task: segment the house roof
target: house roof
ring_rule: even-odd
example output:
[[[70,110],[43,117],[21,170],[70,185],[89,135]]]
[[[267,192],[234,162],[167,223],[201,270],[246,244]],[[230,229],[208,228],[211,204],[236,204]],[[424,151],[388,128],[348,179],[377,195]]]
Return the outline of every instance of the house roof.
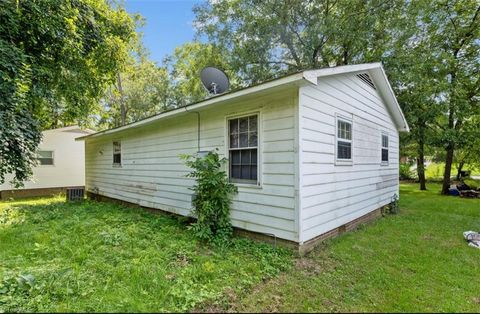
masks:
[[[94,133],[96,132],[90,129],[83,129],[79,126],[77,125],[74,125],[70,126],[53,129],[44,130],[43,133],[58,132],[67,132],[78,133],[87,134],[89,135]]]
[[[88,138],[97,137],[122,131],[150,124],[168,117],[172,117],[186,112],[202,108],[251,94],[252,94],[278,87],[290,85],[302,86],[304,84],[318,84],[318,78],[345,73],[368,72],[375,84],[380,95],[383,99],[392,118],[396,125],[398,130],[408,132],[409,128],[408,124],[398,103],[385,73],[381,63],[366,63],[368,64],[349,65],[301,71],[268,81],[260,84],[247,87],[211,97],[204,100],[181,107],[172,109],[123,126],[118,127],[76,138],[76,140],[81,140]]]

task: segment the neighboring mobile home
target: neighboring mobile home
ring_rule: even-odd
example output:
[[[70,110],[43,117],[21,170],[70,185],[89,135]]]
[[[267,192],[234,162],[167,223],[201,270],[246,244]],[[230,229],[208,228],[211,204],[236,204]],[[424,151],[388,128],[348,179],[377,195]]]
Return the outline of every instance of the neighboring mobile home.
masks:
[[[216,96],[197,103],[173,110],[121,127],[83,137],[86,145],[86,188],[89,193],[120,200],[183,215],[190,215],[193,180],[184,176],[190,171],[179,158],[179,154],[189,154],[216,149],[229,159],[227,171],[230,178],[238,187],[239,194],[234,197],[231,215],[233,225],[238,228],[287,240],[307,248],[318,240],[350,228],[377,215],[381,207],[391,202],[393,197],[399,193],[399,131],[408,131],[408,126],[380,63],[373,63],[304,71],[251,87]]]
[[[64,191],[68,187],[83,187],[85,183],[85,155],[84,146],[82,142],[75,141],[75,138],[93,133],[93,131],[80,129],[77,125],[67,127],[43,131],[42,133],[43,137],[38,149],[39,163],[33,170],[33,176],[32,180],[24,183],[24,187],[17,189],[9,183],[12,177],[7,175],[6,182],[0,186],[0,199],[12,197],[31,196],[50,195]]]

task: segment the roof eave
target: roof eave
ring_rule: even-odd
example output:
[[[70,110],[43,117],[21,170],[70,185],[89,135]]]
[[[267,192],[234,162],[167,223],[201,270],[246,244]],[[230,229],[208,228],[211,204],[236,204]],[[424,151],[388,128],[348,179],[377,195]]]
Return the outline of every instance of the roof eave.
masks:
[[[376,76],[377,80],[374,79],[376,84],[379,89],[379,93],[384,99],[390,109],[389,111],[396,124],[398,132],[410,132],[410,129],[408,123],[398,102],[391,86],[384,70],[383,66],[380,65],[378,68],[370,70],[374,77]]]
[[[200,102],[182,107],[166,112],[123,126],[76,138],[75,140],[78,141],[82,140],[119,132],[132,128],[143,126],[178,114],[187,111],[197,110],[208,106],[251,94],[258,93],[266,90],[284,85],[295,84],[302,84],[302,81],[307,81],[312,83],[312,81],[304,77],[304,72],[300,72],[282,78],[247,88],[234,92],[207,99]]]

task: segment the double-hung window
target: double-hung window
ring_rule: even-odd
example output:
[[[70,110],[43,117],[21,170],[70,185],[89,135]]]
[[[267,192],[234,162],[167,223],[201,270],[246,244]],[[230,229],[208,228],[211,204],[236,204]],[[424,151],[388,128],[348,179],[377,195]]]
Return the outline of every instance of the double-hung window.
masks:
[[[113,144],[113,165],[116,166],[120,166],[122,158],[121,157],[121,142],[119,141],[114,141]]]
[[[38,151],[38,160],[40,165],[54,165],[54,156],[53,151]]]
[[[352,161],[352,122],[348,120],[340,118],[337,118],[337,128],[336,159],[341,162],[343,161],[350,162]]]
[[[228,120],[229,150],[229,174],[231,182],[253,184],[258,184],[258,115],[251,115],[243,117],[231,119]]]
[[[381,155],[381,162],[385,164],[389,162],[389,138],[387,134],[382,134],[381,138],[382,142]]]

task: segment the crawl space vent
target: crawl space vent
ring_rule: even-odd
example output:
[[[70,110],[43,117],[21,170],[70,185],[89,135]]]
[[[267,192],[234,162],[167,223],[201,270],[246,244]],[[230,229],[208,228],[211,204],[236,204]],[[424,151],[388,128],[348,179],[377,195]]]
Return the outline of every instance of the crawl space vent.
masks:
[[[360,73],[362,74],[357,74],[357,76],[361,81],[375,90],[376,90],[376,88],[372,80],[368,74],[366,73]]]

